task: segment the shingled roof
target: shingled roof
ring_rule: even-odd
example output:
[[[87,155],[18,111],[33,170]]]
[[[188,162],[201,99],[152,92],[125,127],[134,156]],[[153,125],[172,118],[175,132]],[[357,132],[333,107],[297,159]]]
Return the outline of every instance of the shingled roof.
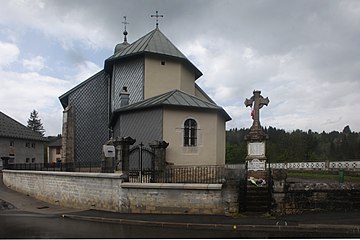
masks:
[[[34,131],[29,128],[28,128],[0,111],[0,137],[19,139],[24,139],[28,140],[41,141],[45,142],[48,140],[47,139],[41,136],[41,134]]]
[[[115,121],[118,115],[123,112],[134,111],[151,108],[164,106],[169,107],[177,107],[197,109],[208,110],[212,110],[219,111],[224,117],[226,121],[232,120],[231,118],[222,107],[219,106],[214,103],[208,102],[199,98],[186,93],[177,89],[172,91],[150,98],[144,100],[133,104],[122,107],[118,109],[114,112],[111,121],[111,125]]]
[[[126,57],[135,56],[141,54],[154,54],[167,56],[176,58],[185,62],[189,64],[194,69],[196,78],[199,78],[202,74],[186,57],[181,51],[177,49],[175,45],[157,28],[147,34],[128,46],[121,51],[117,52],[109,58],[105,60],[105,71],[109,72],[112,66],[112,62],[119,60]]]

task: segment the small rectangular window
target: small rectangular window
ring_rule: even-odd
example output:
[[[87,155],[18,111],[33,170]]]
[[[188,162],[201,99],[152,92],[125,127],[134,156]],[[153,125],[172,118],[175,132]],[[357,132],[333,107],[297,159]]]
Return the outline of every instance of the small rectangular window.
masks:
[[[26,163],[29,163],[30,162],[30,158],[26,158]]]
[[[62,147],[57,147],[56,150],[56,154],[60,154],[61,148]]]
[[[14,141],[10,141],[10,146],[14,146]]]
[[[32,143],[31,146],[33,148],[35,148],[35,143]]]
[[[165,61],[161,61],[161,65],[165,65],[167,63]]]
[[[37,159],[33,158],[32,159],[32,163],[35,163],[35,160]]]
[[[30,148],[30,143],[28,142],[26,142],[26,147]]]

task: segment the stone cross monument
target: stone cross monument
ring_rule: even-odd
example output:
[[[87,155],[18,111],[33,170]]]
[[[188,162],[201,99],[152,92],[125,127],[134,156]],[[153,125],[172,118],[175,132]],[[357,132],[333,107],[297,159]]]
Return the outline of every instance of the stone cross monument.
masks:
[[[261,127],[260,120],[260,109],[265,105],[267,106],[269,103],[269,99],[264,97],[260,95],[262,91],[257,91],[253,90],[253,95],[250,99],[246,99],[244,103],[246,107],[252,107],[252,111],[253,123],[250,129],[250,132],[244,137],[247,142],[247,155],[246,160],[248,175],[248,177],[263,178],[265,179],[267,175],[266,168],[265,142],[268,137],[263,131]]]

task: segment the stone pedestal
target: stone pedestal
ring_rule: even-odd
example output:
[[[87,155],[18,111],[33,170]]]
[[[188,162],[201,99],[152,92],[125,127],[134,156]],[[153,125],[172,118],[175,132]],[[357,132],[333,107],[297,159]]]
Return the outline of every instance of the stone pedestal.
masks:
[[[248,152],[248,154],[246,158],[246,164],[247,174],[248,178],[253,177],[259,179],[257,178],[267,179],[267,170],[266,165],[267,167],[266,161],[267,159],[265,153],[266,144],[265,141],[261,141],[263,142],[248,142],[247,148]]]

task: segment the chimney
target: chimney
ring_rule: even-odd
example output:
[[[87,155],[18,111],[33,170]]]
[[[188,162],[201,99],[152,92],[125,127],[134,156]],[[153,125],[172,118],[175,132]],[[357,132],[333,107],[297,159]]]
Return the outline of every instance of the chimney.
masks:
[[[119,95],[120,95],[120,107],[126,106],[129,105],[129,95],[131,95],[127,92],[127,88],[125,85],[122,90]]]

